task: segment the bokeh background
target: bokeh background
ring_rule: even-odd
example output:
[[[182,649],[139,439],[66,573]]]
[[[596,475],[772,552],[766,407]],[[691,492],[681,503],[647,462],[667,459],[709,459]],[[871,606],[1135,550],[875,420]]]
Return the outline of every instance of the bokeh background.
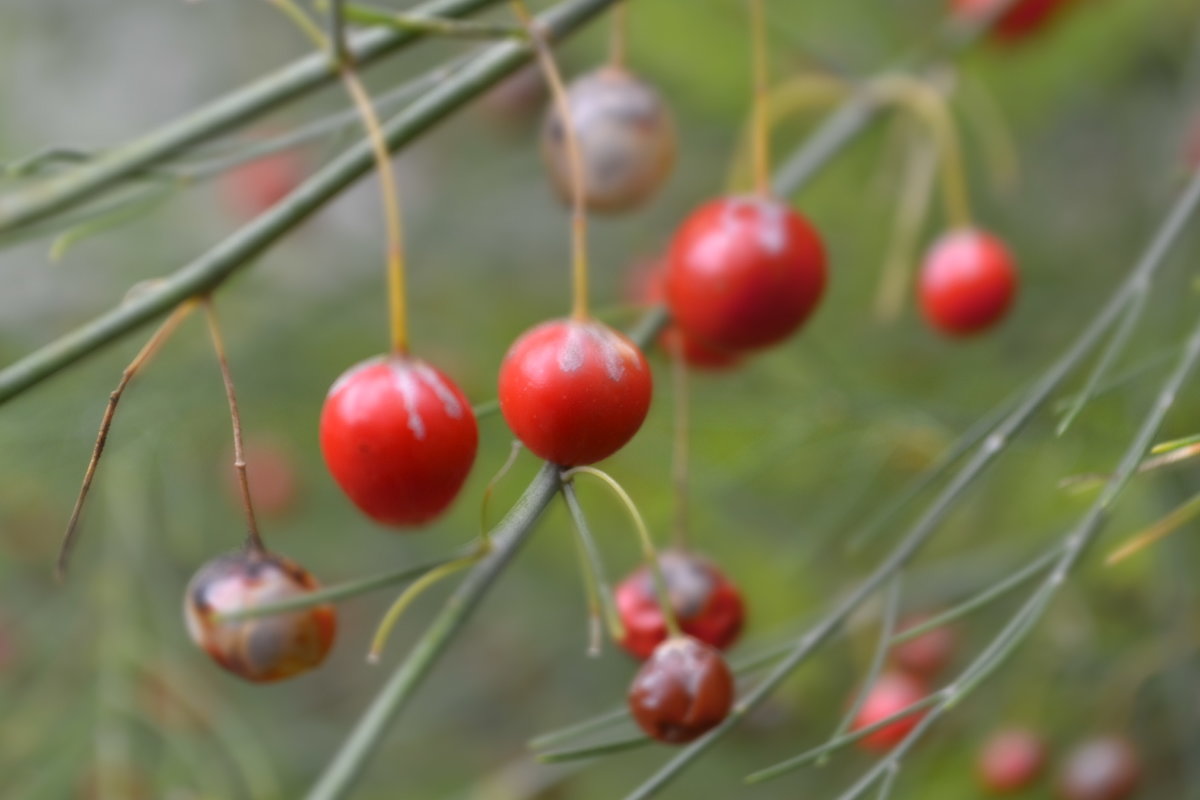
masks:
[[[731,372],[693,379],[693,541],[743,586],[752,617],[743,647],[782,641],[866,574],[902,530],[897,523],[856,553],[846,543],[870,516],[988,409],[1036,376],[1095,312],[1147,241],[1185,179],[1188,133],[1200,108],[1200,12],[1192,0],[1080,0],[1052,26],[1018,46],[984,45],[962,59],[956,98],[978,220],[1007,239],[1019,258],[1023,283],[1017,310],[995,334],[962,344],[937,337],[908,304],[898,320],[880,322],[873,305],[895,212],[903,160],[894,125],[878,124],[795,199],[823,232],[831,255],[831,291],[801,336]],[[8,403],[0,416],[0,796],[7,798],[300,798],[450,587],[426,595],[399,626],[381,667],[363,663],[368,640],[391,591],[344,603],[337,649],[321,671],[268,688],[245,685],[216,667],[188,641],[181,619],[182,590],[198,565],[239,543],[244,529],[229,486],[229,422],[217,368],[199,317],[187,323],[126,394],[95,487],[72,577],[57,585],[51,567],[107,395],[142,337],[135,335]],[[1097,732],[1132,736],[1147,766],[1142,798],[1182,798],[1200,791],[1195,531],[1188,531],[1116,569],[1101,567],[1099,552],[1190,496],[1200,472],[1186,464],[1139,478],[1122,499],[1112,526],[1024,648],[908,757],[894,796],[932,800],[980,796],[974,777],[977,747],[998,726],[1021,723],[1043,732],[1056,755]],[[340,372],[386,346],[378,188],[368,180],[314,218],[217,294],[250,442],[252,481],[283,469],[294,483],[264,525],[268,543],[331,583],[448,553],[477,534],[481,490],[507,454],[510,438],[498,415],[481,422],[482,448],[472,479],[452,513],[420,533],[396,534],[368,524],[337,491],[319,459],[315,425],[326,388]],[[619,703],[635,665],[615,648],[587,659],[585,610],[569,521],[558,505],[391,732],[356,797],[496,800],[622,797],[670,754],[656,747],[563,769],[535,766],[525,741]],[[524,328],[568,309],[568,219],[547,188],[535,142],[540,108],[490,110],[475,103],[397,158],[411,239],[414,348],[454,376],[476,403],[492,399],[499,358]],[[56,145],[104,149],[298,57],[307,45],[266,2],[6,0],[0,13],[0,161]],[[1190,235],[1171,262],[1116,373],[1143,368],[1092,403],[1065,437],[1055,438],[1053,404],[966,497],[906,575],[905,611],[935,611],[1002,577],[1067,528],[1093,496],[1059,489],[1064,476],[1110,470],[1147,410],[1168,354],[1194,322],[1200,237]],[[744,7],[733,0],[640,0],[632,5],[630,63],[668,97],[681,130],[680,164],[665,191],[644,211],[592,223],[594,300],[613,325],[636,320],[623,289],[632,266],[656,255],[688,208],[719,192],[750,103]],[[236,182],[220,179],[179,193],[141,217],[48,258],[49,239],[0,250],[0,357],[8,363],[117,303],[133,284],[174,270],[246,221]],[[879,606],[870,605],[760,712],[662,796],[716,798],[834,797],[872,762],[857,751],[758,788],[742,786],[742,775],[820,743],[832,731],[871,655]],[[821,68],[852,78],[873,76],[930,34],[945,12],[938,0],[857,0],[815,3],[769,2],[777,77]],[[640,436],[608,464],[664,539],[671,523],[669,373],[657,359],[658,399]],[[609,497],[584,486],[582,497],[615,578],[637,565],[634,534]],[[469,47],[433,39],[370,70],[367,82],[381,91]],[[336,87],[275,114],[246,137],[282,131],[346,105]],[[960,666],[1001,628],[1017,595],[958,624]],[[561,49],[571,74],[603,60],[607,33],[601,23]],[[1197,432],[1200,395],[1193,380],[1169,418],[1163,437]],[[494,514],[508,506],[538,467],[527,455],[497,489]],[[802,141],[814,118],[803,115],[777,129],[780,157]],[[296,150],[294,166],[308,172],[345,141]],[[1015,172],[993,162],[1008,139],[1018,160]],[[941,226],[936,204],[922,241]],[[1047,779],[1026,796],[1053,796]]]

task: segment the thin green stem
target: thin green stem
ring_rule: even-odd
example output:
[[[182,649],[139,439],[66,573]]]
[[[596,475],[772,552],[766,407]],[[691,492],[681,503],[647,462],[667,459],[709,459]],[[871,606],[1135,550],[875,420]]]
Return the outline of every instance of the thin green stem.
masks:
[[[1063,436],[1078,415],[1095,395],[1098,386],[1113,364],[1123,351],[1138,323],[1146,304],[1147,294],[1144,288],[1129,305],[1119,325],[1114,331],[1108,344],[1102,352],[1086,381],[1084,387],[1076,396],[1056,428],[1056,436]]]
[[[526,32],[518,26],[424,16],[401,12],[366,4],[352,3],[345,6],[344,15],[346,20],[355,24],[367,26],[381,26],[403,31],[450,38],[481,39],[526,38]]]
[[[645,734],[633,734],[628,736],[582,747],[553,751],[543,752],[536,755],[536,760],[542,763],[559,763],[594,758],[600,756],[623,752],[641,747],[651,741]]]
[[[670,595],[670,589],[661,568],[661,562],[646,525],[636,505],[623,487],[613,478],[603,471],[591,466],[577,466],[563,472],[561,477],[564,484],[568,482],[577,474],[586,474],[598,479],[608,488],[624,507],[633,523],[641,545],[643,556],[654,582],[657,598],[667,631],[671,638],[679,637],[683,635]]]
[[[1060,546],[1055,546],[1016,572],[959,604],[916,625],[911,626],[893,636],[890,645],[894,646],[919,637],[931,631],[957,621],[988,605],[1024,583],[1049,567],[1061,550]]]
[[[433,570],[467,555],[467,550],[457,555],[441,558],[420,564],[364,578],[352,580],[328,586],[313,592],[273,603],[252,606],[222,614],[216,618],[218,622],[235,621],[302,610],[315,606],[338,602],[399,584],[419,577]]]
[[[602,617],[612,641],[619,642],[625,638],[625,631],[613,599],[613,595],[600,553],[572,483],[564,482],[562,486],[563,498],[574,523],[581,560],[581,566],[585,582],[589,588],[589,602],[594,604],[594,617],[598,622]],[[598,645],[592,649],[598,653]]]
[[[873,655],[855,698],[835,729],[832,739],[841,736],[850,729],[874,687],[885,664],[895,629],[901,594],[901,577],[903,573],[898,571],[889,582],[881,622]]]

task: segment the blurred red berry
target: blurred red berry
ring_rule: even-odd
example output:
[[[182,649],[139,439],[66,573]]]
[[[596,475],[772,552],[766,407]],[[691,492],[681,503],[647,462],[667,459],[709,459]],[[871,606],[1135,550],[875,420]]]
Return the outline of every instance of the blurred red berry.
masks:
[[[927,679],[933,678],[945,668],[953,658],[958,638],[950,626],[940,626],[909,640],[895,646],[891,653],[894,664],[903,670]],[[929,618],[920,616],[907,619],[899,628],[900,633],[923,623]]]
[[[255,511],[266,516],[281,517],[294,509],[300,493],[300,482],[295,465],[295,458],[291,450],[278,442],[267,438],[253,438],[245,442],[244,454],[251,495]],[[226,454],[223,463],[227,489],[232,500],[238,505],[242,502],[241,485],[234,462],[232,451]]]
[[[1003,41],[1016,42],[1042,29],[1062,10],[1073,0],[1018,0],[998,20],[991,32],[994,37]],[[1001,0],[951,0],[952,12],[961,17],[969,19],[981,17],[997,6]]]
[[[301,158],[291,151],[280,151],[236,166],[223,176],[221,187],[226,206],[238,218],[250,218],[258,215],[277,203],[299,185],[305,176]]]
[[[684,333],[676,324],[670,324],[659,337],[658,343],[663,352],[673,357],[681,355],[690,367],[703,370],[725,370],[738,365],[742,359],[740,354],[718,349]],[[660,259],[636,263],[627,275],[626,286],[627,297],[635,304],[654,305],[665,301],[665,261]]]
[[[916,677],[899,672],[889,672],[881,675],[868,693],[866,699],[852,724],[852,730],[857,731],[875,724],[901,711],[926,697],[928,693],[926,685]],[[922,709],[883,727],[859,740],[858,744],[865,749],[873,751],[887,751],[901,741],[914,729],[926,712]]]
[[[999,731],[988,739],[980,753],[978,765],[979,777],[983,787],[990,794],[1001,795],[1019,792],[1032,784],[1041,774],[1045,766],[1047,756],[1046,747],[1041,737],[1029,730],[1014,728]]]

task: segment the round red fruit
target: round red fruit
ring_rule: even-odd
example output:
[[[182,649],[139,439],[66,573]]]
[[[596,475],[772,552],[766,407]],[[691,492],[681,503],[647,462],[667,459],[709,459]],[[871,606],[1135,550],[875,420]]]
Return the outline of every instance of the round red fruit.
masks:
[[[336,613],[332,605],[321,605],[297,611],[235,621],[218,622],[217,615],[283,601],[316,591],[321,586],[306,570],[283,556],[264,553],[238,553],[221,556],[207,563],[193,577],[186,591],[184,609],[186,623],[191,638],[225,669],[251,682],[271,682],[285,679],[318,667],[331,648],[336,632]]]
[[[696,555],[682,551],[667,551],[660,554],[659,564],[668,589],[672,606],[683,632],[719,650],[725,650],[735,642],[743,626],[745,611],[740,592],[711,562]],[[652,573],[647,565],[634,572],[617,587],[615,601],[625,632],[621,645],[636,658],[645,659],[669,636],[658,600]]]
[[[509,349],[499,374],[499,403],[503,415],[514,434],[533,454],[562,466],[584,465],[599,461],[618,451],[637,433],[648,411],[652,396],[652,376],[642,351],[624,335],[596,321],[568,319],[545,322],[524,333]]]
[[[582,163],[585,202],[590,211],[617,212],[627,210],[645,202],[658,190],[670,173],[675,160],[676,136],[674,124],[668,109],[655,89],[622,68],[607,66],[574,80],[568,89],[568,102]],[[552,107],[547,115],[542,134],[542,153],[555,188],[563,202],[570,202],[574,184],[568,145],[557,107]]]
[[[1016,292],[1018,280],[1013,259],[1004,244],[994,236],[978,230],[966,229],[947,234],[937,241],[926,256],[919,279],[920,302],[925,317],[932,326],[951,336],[968,336],[987,330],[999,322],[1010,308]]]
[[[320,421],[320,442],[326,465],[339,486],[364,513],[380,523],[393,526],[413,526],[425,523],[440,515],[457,496],[472,467],[478,444],[477,424],[471,406],[460,390],[447,376],[425,362],[411,357],[384,356],[364,361],[348,370],[334,383],[326,399]]]
[[[1059,11],[1067,6],[1071,0],[1019,0],[1000,16],[992,29],[992,35],[1001,40],[1012,42],[1020,40],[1045,27]],[[1003,0],[952,0],[951,5],[953,13],[962,18],[970,20],[982,18],[989,14]]]
[[[784,340],[804,323],[818,304],[826,285],[826,261],[822,242],[809,221],[781,202],[755,197],[734,197],[715,200],[697,209],[677,231],[667,256],[666,299],[673,318],[686,335],[719,350],[738,352],[764,348]]]
[[[1141,772],[1140,758],[1130,742],[1119,736],[1108,736],[1087,741],[1075,748],[1067,757],[1059,778],[1059,793],[1063,800],[1124,800],[1133,796],[1140,782]]]
[[[933,678],[945,668],[953,658],[958,637],[950,626],[941,626],[894,646],[891,655],[895,665],[905,671],[926,678]],[[900,632],[912,628],[925,622],[928,617],[913,617],[901,625]]]
[[[1047,757],[1045,744],[1037,734],[1025,729],[1009,729],[995,733],[985,744],[980,754],[978,768],[980,780],[985,791],[994,795],[1004,795],[1020,792],[1035,782],[1044,769]]]
[[[852,725],[852,730],[857,731],[873,725],[900,712],[927,696],[927,688],[921,679],[899,672],[891,672],[882,674],[869,692]],[[885,726],[859,740],[860,747],[877,752],[889,750],[901,741],[917,726],[925,712],[919,710]]]
[[[637,673],[628,693],[628,702],[633,718],[648,735],[662,743],[681,744],[694,740],[722,722],[728,716],[734,697],[734,683],[732,675],[720,652],[710,646],[690,637],[680,637],[667,640],[658,646]]]

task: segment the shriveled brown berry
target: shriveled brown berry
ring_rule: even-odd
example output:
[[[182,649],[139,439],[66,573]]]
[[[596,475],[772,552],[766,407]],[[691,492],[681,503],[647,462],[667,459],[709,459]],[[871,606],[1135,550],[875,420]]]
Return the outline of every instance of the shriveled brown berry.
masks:
[[[1064,800],[1124,800],[1133,796],[1138,786],[1141,774],[1140,758],[1128,740],[1118,736],[1106,736],[1087,741],[1077,746],[1067,757],[1060,774],[1058,786],[1059,796]]]
[[[734,684],[732,674],[719,651],[696,639],[684,636],[669,639],[658,646],[636,675],[628,693],[628,703],[635,721],[649,736],[664,743],[679,744],[692,741],[721,723],[728,716],[734,697]]]
[[[185,596],[184,611],[190,637],[225,669],[251,682],[271,682],[285,679],[317,667],[329,652],[336,634],[336,613],[332,605],[321,605],[297,611],[235,621],[217,621],[217,615],[287,600],[321,588],[311,574],[290,560],[275,554],[246,552],[220,556],[204,565],[191,580]]]

